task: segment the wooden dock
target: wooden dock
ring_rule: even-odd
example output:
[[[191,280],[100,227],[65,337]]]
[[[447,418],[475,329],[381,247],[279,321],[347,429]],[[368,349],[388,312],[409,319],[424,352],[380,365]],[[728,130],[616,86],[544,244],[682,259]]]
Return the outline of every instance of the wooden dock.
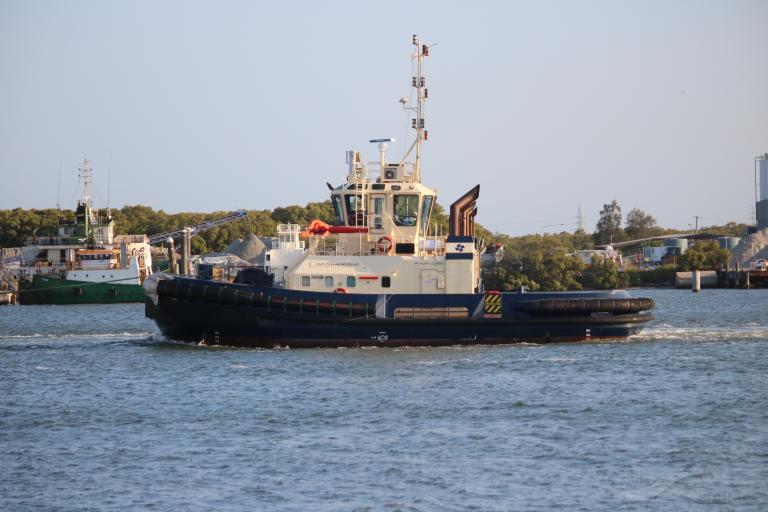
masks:
[[[718,271],[718,287],[725,288],[740,288],[744,289],[761,288],[768,288],[768,270],[760,270],[752,269],[750,270],[738,270]]]

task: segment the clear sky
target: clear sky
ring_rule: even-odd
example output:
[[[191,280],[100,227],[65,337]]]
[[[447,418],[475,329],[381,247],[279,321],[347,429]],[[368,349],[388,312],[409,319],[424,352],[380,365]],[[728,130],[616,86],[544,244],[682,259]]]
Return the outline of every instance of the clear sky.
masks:
[[[768,2],[761,0],[446,2],[67,1],[1,0],[0,11],[0,208],[55,207],[61,168],[61,204],[71,208],[78,195],[77,167],[85,156],[94,162],[96,207],[105,204],[109,180],[111,207],[140,203],[171,212],[270,208],[328,199],[327,181],[338,185],[345,178],[344,150],[358,148],[369,161],[378,153],[369,138],[396,137],[392,149],[399,156],[411,122],[396,100],[410,94],[412,32],[435,45],[425,65],[430,95],[425,114],[429,136],[423,159],[423,182],[439,189],[439,201],[446,206],[477,183],[482,184],[477,221],[491,229],[511,234],[574,229],[579,204],[590,232],[604,203],[617,199],[625,214],[636,206],[656,216],[662,226],[687,228],[697,214],[702,225],[749,221],[754,207],[754,156],[768,151]]]

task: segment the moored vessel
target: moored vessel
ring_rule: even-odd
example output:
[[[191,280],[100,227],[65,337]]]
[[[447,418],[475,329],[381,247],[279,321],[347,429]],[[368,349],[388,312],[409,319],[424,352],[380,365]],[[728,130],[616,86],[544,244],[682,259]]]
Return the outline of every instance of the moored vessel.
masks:
[[[163,334],[175,340],[250,347],[323,347],[404,346],[563,341],[626,337],[639,332],[652,317],[647,311],[654,306],[652,299],[632,298],[626,291],[536,293],[484,291],[481,275],[481,255],[486,248],[474,235],[480,186],[475,186],[450,206],[448,233],[441,233],[431,218],[438,194],[421,181],[421,151],[427,136],[423,107],[429,95],[422,66],[430,48],[414,36],[413,107],[409,98],[400,99],[404,109],[413,113],[414,140],[403,157],[391,162],[386,152],[393,139],[371,139],[379,148],[378,161],[364,162],[359,151],[347,151],[347,180],[335,187],[329,185],[336,221],[334,226],[315,220],[304,231],[297,225],[279,225],[277,240],[259,268],[242,271],[233,283],[156,274],[144,281],[146,316],[154,320]]]
[[[78,201],[74,219],[63,217],[59,218],[57,236],[31,236],[22,251],[19,269],[20,279],[18,299],[20,304],[65,304],[143,302],[142,282],[152,273],[151,249],[146,235],[114,235],[115,223],[109,209],[98,210],[92,207],[88,189],[92,174],[88,160],[84,160],[80,173],[84,186],[82,199]]]

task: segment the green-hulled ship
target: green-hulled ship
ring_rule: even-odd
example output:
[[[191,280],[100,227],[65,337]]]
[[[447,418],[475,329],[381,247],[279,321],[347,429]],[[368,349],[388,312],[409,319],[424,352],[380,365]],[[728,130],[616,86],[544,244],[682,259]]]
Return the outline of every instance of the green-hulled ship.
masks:
[[[74,220],[60,217],[57,237],[31,237],[22,252],[20,271],[19,304],[62,304],[144,302],[141,284],[151,273],[152,264],[149,241],[146,235],[114,235],[114,221],[108,209],[100,210],[92,208],[88,192],[92,171],[86,159],[79,170],[84,186],[84,196],[78,201]]]

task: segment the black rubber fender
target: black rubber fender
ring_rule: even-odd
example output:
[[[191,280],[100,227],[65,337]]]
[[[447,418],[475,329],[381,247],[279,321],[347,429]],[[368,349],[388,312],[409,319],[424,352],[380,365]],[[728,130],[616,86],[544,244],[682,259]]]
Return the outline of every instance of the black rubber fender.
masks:
[[[521,306],[521,309],[535,315],[567,315],[584,316],[596,313],[606,313],[618,315],[633,314],[655,308],[655,302],[649,298],[623,298],[621,299],[545,299],[530,301]]]

